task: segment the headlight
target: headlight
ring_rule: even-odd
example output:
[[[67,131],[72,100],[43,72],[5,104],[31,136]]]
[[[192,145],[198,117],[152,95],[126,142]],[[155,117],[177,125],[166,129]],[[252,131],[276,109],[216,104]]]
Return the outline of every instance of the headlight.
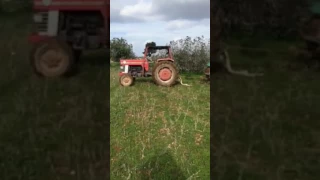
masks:
[[[122,66],[120,66],[120,69],[124,69],[124,67]]]

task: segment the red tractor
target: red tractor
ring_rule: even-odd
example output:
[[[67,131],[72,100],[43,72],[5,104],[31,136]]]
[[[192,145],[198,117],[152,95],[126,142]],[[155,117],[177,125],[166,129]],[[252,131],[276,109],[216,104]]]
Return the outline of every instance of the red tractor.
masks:
[[[152,76],[154,82],[159,85],[164,86],[171,86],[176,83],[178,76],[178,71],[174,63],[172,52],[170,46],[156,46],[154,42],[152,43],[147,43],[144,52],[143,51],[144,57],[141,59],[121,59],[120,64],[121,72],[119,73],[120,79],[120,84],[123,86],[129,86],[133,84],[136,77],[147,77]],[[156,61],[151,71],[148,60],[150,56],[160,50],[166,50],[167,57],[158,59]]]
[[[110,0],[34,0],[34,14],[33,18],[34,24],[34,32],[30,35],[28,40],[32,44],[33,48],[30,54],[31,63],[36,73],[46,77],[56,77],[68,74],[74,65],[78,60],[83,50],[104,48],[108,48],[109,42],[110,6]]]

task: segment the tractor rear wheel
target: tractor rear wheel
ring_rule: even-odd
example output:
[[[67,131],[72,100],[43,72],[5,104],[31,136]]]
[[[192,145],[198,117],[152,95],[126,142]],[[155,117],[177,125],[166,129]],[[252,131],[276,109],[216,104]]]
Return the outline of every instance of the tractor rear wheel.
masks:
[[[205,70],[205,74],[208,81],[210,81],[210,67],[207,67]]]
[[[178,76],[178,71],[175,65],[170,61],[163,61],[155,64],[155,67],[154,65],[152,76],[155,83],[162,86],[171,86],[175,84],[177,80]]]
[[[125,87],[131,86],[134,82],[134,78],[130,75],[126,74],[124,75],[122,75],[119,79],[121,85]]]
[[[65,75],[69,73],[74,63],[74,58],[72,50],[69,46],[69,45],[64,42],[61,42],[57,40],[50,40],[39,44],[35,46],[31,53],[31,63],[36,73],[43,76],[48,77],[57,77]]]

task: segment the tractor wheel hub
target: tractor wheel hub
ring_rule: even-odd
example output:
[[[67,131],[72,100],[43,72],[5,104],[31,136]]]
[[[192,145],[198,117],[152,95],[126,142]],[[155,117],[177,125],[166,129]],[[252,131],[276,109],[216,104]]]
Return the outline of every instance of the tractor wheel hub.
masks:
[[[130,79],[128,78],[124,78],[123,81],[125,84],[129,83],[130,81]]]
[[[64,59],[62,58],[64,58],[61,53],[56,52],[51,50],[51,51],[46,52],[41,58],[41,60],[46,69],[52,69],[52,70],[60,67],[61,66]]]
[[[124,86],[130,86],[132,84],[133,80],[129,75],[129,77],[127,76],[123,77],[120,77],[121,84]]]
[[[159,76],[161,80],[165,81],[169,80],[172,76],[172,73],[169,69],[165,68],[163,70],[162,68],[159,72]]]

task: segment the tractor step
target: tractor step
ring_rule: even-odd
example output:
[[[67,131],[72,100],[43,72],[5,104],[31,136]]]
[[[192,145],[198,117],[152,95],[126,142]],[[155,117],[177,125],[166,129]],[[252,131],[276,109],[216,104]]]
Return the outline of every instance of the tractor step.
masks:
[[[145,73],[146,77],[151,77],[152,75],[152,68],[151,67],[148,69],[150,70]]]
[[[148,77],[152,76],[152,72],[148,71],[147,73],[146,71],[146,76]]]

